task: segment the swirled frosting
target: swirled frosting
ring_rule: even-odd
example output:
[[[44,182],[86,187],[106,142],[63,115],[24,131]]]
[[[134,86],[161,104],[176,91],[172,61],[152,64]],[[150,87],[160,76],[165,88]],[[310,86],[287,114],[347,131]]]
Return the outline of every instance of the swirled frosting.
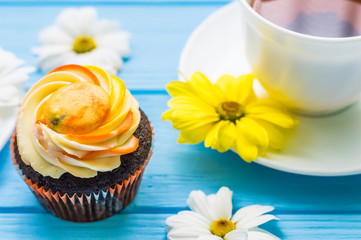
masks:
[[[44,176],[50,176],[56,179],[67,172],[77,177],[87,178],[96,176],[99,171],[110,171],[120,166],[121,162],[120,155],[127,154],[135,151],[138,146],[138,140],[133,134],[139,125],[140,119],[139,105],[119,78],[109,74],[100,68],[92,66],[64,65],[52,71],[46,75],[31,88],[26,95],[20,110],[16,130],[19,152],[25,164],[30,165],[35,170]],[[44,119],[44,109],[48,101],[57,91],[70,85],[80,83],[90,83],[102,88],[109,97],[110,108],[100,126],[85,133],[66,133],[54,130]]]

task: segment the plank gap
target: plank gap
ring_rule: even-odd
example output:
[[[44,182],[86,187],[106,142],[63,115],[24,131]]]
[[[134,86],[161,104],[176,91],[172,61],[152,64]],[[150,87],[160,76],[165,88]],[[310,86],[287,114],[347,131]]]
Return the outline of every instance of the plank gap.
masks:
[[[120,214],[172,214],[170,215],[176,214],[181,211],[191,210],[186,207],[154,207],[136,206],[134,207],[129,207],[123,210]],[[271,213],[278,216],[285,215],[293,215],[297,216],[306,215],[341,215],[339,216],[348,215],[353,215],[351,216],[361,215],[361,210],[357,211],[316,211],[312,210],[308,211],[302,210],[275,210]],[[47,211],[40,206],[32,207],[34,206],[20,206],[16,207],[0,207],[0,214],[47,214]],[[233,214],[242,207],[235,206],[234,209]]]
[[[135,95],[168,95],[168,92],[166,90],[162,89],[133,89],[135,90],[130,89],[130,92]]]

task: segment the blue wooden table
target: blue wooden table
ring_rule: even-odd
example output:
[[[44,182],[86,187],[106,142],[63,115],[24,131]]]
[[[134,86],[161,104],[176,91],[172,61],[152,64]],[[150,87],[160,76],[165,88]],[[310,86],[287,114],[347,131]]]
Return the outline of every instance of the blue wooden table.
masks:
[[[193,29],[205,18],[214,11],[227,4],[228,0],[123,0],[63,1],[43,0],[39,1],[27,0],[0,0],[0,46],[15,53],[29,64],[34,65],[36,58],[30,53],[30,48],[35,46],[38,32],[53,22],[56,15],[65,7],[74,6],[94,5],[98,9],[100,17],[118,20],[122,23],[123,29],[131,32],[132,56],[126,63],[120,76],[125,82],[153,123],[155,134],[154,154],[147,168],[138,194],[134,202],[120,214],[100,222],[84,224],[66,222],[56,218],[46,212],[38,203],[23,181],[18,176],[11,163],[8,143],[0,153],[0,239],[122,239],[137,240],[166,239],[165,221],[167,217],[187,208],[186,200],[191,190],[200,189],[209,194],[214,193],[222,186],[227,186],[234,191],[234,209],[251,204],[271,205],[276,207],[275,214],[282,220],[267,224],[263,227],[284,239],[294,240],[335,239],[361,239],[361,176],[339,177],[311,177],[285,173],[263,167],[254,163],[248,164],[242,161],[236,154],[229,152],[222,154],[199,145],[182,145],[176,144],[178,132],[172,128],[170,123],[161,121],[161,113],[166,110],[169,97],[165,90],[166,83],[177,78],[177,65],[182,48]],[[31,75],[30,84],[36,81],[43,75],[39,72]]]

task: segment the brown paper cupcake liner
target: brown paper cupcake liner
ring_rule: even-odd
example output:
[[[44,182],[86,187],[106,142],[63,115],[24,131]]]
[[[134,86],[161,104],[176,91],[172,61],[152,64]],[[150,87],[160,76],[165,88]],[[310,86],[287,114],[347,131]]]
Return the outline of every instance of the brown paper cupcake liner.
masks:
[[[79,194],[75,193],[71,195],[66,193],[62,195],[58,192],[53,192],[40,187],[25,176],[16,162],[14,154],[14,146],[15,132],[11,139],[11,144],[12,160],[15,167],[19,174],[32,191],[41,205],[53,215],[65,220],[76,222],[91,222],[101,220],[109,217],[119,212],[131,203],[135,197],[140,185],[143,173],[152,155],[151,149],[146,160],[135,172],[126,179],[117,183],[112,187],[89,194]]]

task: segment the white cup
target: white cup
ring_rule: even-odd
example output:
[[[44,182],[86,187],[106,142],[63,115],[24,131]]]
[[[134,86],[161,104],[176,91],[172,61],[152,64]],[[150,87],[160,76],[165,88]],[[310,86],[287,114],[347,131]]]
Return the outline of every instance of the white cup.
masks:
[[[250,0],[240,0],[241,12],[245,21],[246,41],[246,55],[254,74],[262,85],[272,97],[297,112],[310,115],[321,115],[331,113],[342,109],[350,105],[359,99],[361,92],[361,37],[329,38],[306,35],[291,31],[274,24],[261,16],[250,6]]]

